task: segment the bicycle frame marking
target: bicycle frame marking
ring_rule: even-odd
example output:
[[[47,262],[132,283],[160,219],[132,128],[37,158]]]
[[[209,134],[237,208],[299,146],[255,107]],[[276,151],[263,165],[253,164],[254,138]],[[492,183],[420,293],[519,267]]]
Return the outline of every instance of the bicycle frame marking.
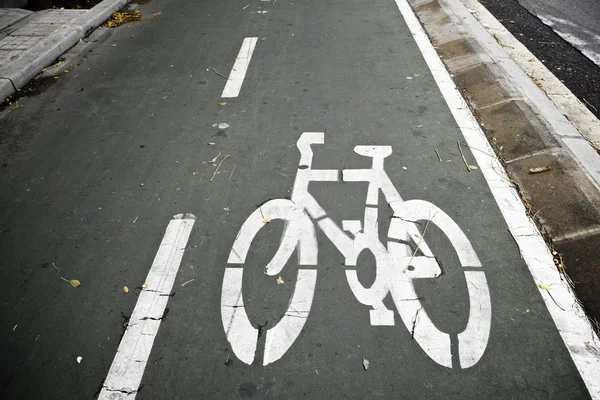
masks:
[[[312,144],[323,144],[324,133],[305,132],[297,142],[301,157],[290,200],[280,199],[269,201],[248,217],[237,236],[228,259],[228,264],[242,265],[254,237],[263,225],[263,218],[281,219],[287,222],[278,251],[266,267],[265,274],[278,275],[296,249],[300,266],[316,266],[319,257],[314,221],[345,258],[345,267],[355,267],[360,252],[370,250],[376,259],[376,279],[368,289],[359,282],[356,270],[347,268],[346,275],[350,288],[359,302],[373,308],[370,312],[371,325],[394,326],[394,313],[383,304],[384,299],[391,294],[398,312],[406,327],[425,352],[438,364],[452,368],[452,356],[449,334],[439,331],[422,306],[411,281],[417,278],[435,278],[442,273],[437,261],[415,225],[415,221],[426,220],[441,228],[456,250],[461,265],[475,270],[464,271],[470,300],[469,320],[466,329],[458,335],[458,355],[460,367],[467,368],[476,364],[483,354],[487,345],[491,322],[491,306],[486,279],[477,255],[462,230],[449,216],[432,204],[421,200],[403,201],[384,169],[384,159],[393,152],[390,146],[355,146],[355,153],[372,158],[372,169],[348,169],[341,171],[344,182],[368,182],[364,220],[344,220],[340,229],[308,191],[309,182],[336,182],[340,176],[337,170],[312,170]],[[223,327],[234,351],[240,360],[248,364],[253,363],[258,339],[258,329],[252,326],[245,311],[242,293],[243,267],[228,267],[225,272],[221,302]],[[299,268],[295,289],[288,310],[277,325],[267,331],[263,365],[267,365],[281,358],[299,335],[310,312],[316,284],[317,270]],[[377,221],[380,190],[395,213],[390,225],[387,249],[379,238]],[[410,240],[417,244],[422,255],[418,256],[407,244]]]

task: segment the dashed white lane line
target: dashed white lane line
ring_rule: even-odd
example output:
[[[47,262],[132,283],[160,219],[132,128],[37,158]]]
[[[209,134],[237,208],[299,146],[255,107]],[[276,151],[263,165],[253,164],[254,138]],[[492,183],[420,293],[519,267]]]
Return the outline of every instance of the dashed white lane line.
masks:
[[[146,286],[140,294],[124,335],[122,339],[98,399],[103,400],[131,400],[135,398],[142,379],[143,373],[162,319],[164,315],[166,307],[190,234],[195,222],[195,217],[190,214],[176,216],[170,221],[153,263],[146,279]]]
[[[222,98],[233,98],[238,96],[240,92],[250,61],[258,39],[257,37],[244,38],[242,45],[222,94]]]
[[[472,152],[482,172],[506,222],[522,253],[523,258],[536,283],[543,299],[566,346],[592,398],[596,400],[600,400],[600,358],[597,353],[599,345],[592,327],[570,289],[557,270],[550,252],[533,221],[527,216],[524,206],[515,189],[509,185],[509,180],[479,125],[436,52],[410,6],[406,0],[395,0],[397,5],[421,52],[467,143],[471,148],[482,150]],[[532,286],[531,290],[537,289]]]

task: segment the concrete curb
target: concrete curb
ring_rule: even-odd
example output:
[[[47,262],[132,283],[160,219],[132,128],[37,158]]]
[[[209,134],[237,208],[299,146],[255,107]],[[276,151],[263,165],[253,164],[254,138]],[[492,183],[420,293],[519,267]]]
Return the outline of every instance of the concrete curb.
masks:
[[[0,99],[4,99],[15,93],[15,87],[19,89],[24,86],[50,64],[72,47],[82,38],[98,27],[114,13],[127,4],[130,0],[105,0],[94,7],[42,40],[34,46],[21,54],[18,59],[0,69]]]
[[[421,23],[486,134],[505,163],[508,172],[518,186],[526,207],[546,238],[551,241],[557,251],[555,261],[560,271],[565,271],[565,265],[569,266],[568,275],[577,284],[576,291],[590,316],[600,320],[600,300],[596,298],[600,287],[600,212],[600,156],[571,123],[549,96],[514,60],[504,49],[497,36],[498,30],[491,32],[483,24],[474,17],[474,0],[409,0]],[[530,168],[551,166],[551,171],[536,174],[529,173]],[[530,53],[525,56],[533,61],[534,57]]]

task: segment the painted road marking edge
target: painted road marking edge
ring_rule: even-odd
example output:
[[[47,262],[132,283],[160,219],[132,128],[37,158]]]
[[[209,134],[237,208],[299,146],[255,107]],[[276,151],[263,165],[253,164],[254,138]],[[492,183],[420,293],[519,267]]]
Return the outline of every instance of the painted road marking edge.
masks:
[[[547,290],[538,288],[560,334],[593,400],[600,400],[600,358],[597,353],[597,339],[590,323],[567,283],[563,280],[554,263],[551,253],[534,223],[527,215],[525,208],[515,189],[509,185],[510,181],[479,125],[432,45],[412,9],[406,0],[395,0],[397,5],[421,52],[467,143],[472,148],[482,150],[472,152],[482,172],[508,226],[522,252],[523,257],[536,283],[551,288],[552,294]]]
[[[232,69],[227,82],[222,93],[222,98],[234,98],[238,96],[240,92],[250,61],[258,39],[257,37],[244,38],[242,45]]]
[[[132,400],[136,397],[150,353],[168,302],[169,298],[190,234],[195,222],[196,217],[191,214],[178,214],[170,221],[145,282],[147,287],[142,289],[106,379],[102,387],[98,400]]]

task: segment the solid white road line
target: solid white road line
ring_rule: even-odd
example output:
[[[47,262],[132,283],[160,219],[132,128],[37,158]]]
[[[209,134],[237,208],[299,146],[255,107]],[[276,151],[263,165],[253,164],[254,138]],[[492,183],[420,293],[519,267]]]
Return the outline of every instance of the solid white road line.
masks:
[[[164,313],[190,234],[195,222],[195,217],[189,213],[185,215],[177,215],[170,221],[156,256],[146,279],[147,286],[141,292],[104,384],[98,399],[103,400],[119,400],[123,399],[134,400],[142,379],[143,373]]]
[[[233,98],[238,96],[242,85],[258,38],[254,37],[245,38],[242,45],[222,94],[222,98]]]
[[[479,125],[436,52],[410,6],[406,0],[395,0],[397,5],[419,48],[466,141],[469,146],[483,151],[471,152],[478,164],[509,228],[516,240],[525,261],[536,283],[541,285],[538,289],[577,368],[593,399],[600,400],[600,358],[595,352],[598,345],[598,341],[589,322],[567,283],[562,278],[553,261],[553,257],[534,223],[527,215],[523,204],[515,189],[509,185],[509,180]],[[551,294],[541,287],[550,287]]]

